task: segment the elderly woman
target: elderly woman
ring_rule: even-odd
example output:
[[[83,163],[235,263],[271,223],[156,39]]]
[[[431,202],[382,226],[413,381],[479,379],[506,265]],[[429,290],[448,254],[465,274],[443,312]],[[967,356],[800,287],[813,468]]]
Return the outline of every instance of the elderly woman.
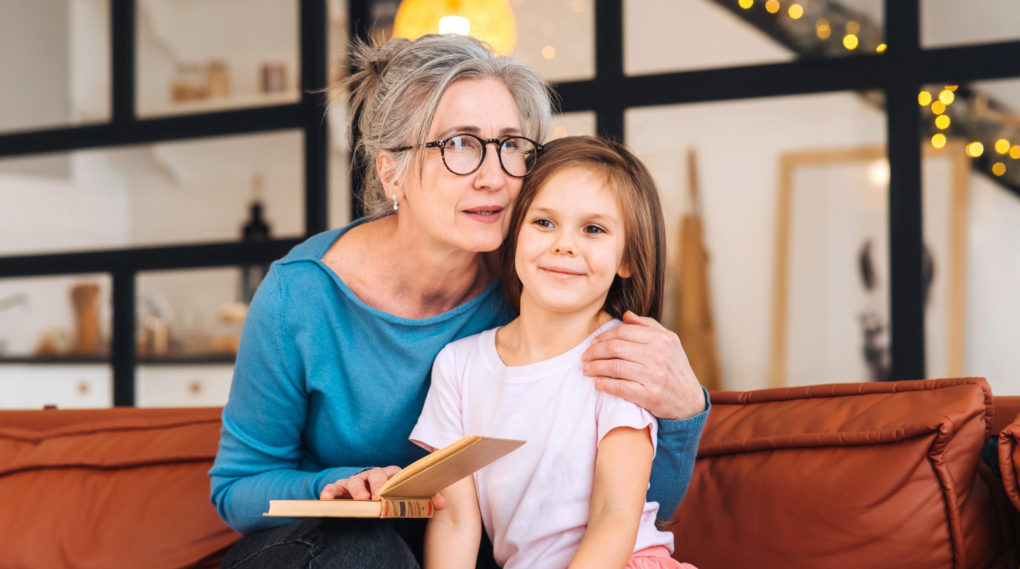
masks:
[[[422,454],[407,438],[423,405],[433,358],[446,343],[508,322],[513,317],[501,290],[494,252],[505,238],[511,207],[541,148],[551,114],[548,87],[525,63],[494,55],[484,44],[463,36],[426,36],[415,41],[393,40],[379,46],[355,45],[353,58],[358,69],[345,83],[362,137],[356,145],[365,170],[365,203],[371,216],[310,238],[273,265],[252,302],[244,329],[229,400],[224,410],[219,454],[211,471],[212,499],[224,521],[246,537],[231,549],[223,567],[418,567],[424,523],[418,520],[379,521],[310,519],[301,521],[262,517],[270,499],[366,498],[392,474]],[[669,517],[685,493],[706,412],[707,396],[692,373],[677,337],[651,319],[628,314],[624,324],[606,333],[585,353],[585,371],[601,389],[639,404],[660,418],[659,447],[648,497]]]

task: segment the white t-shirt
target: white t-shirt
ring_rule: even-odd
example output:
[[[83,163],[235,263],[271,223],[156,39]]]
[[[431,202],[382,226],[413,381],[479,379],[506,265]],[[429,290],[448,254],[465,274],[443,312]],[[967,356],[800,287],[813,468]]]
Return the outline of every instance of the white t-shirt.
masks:
[[[581,372],[581,355],[595,335],[622,323],[616,319],[599,328],[581,344],[554,358],[529,365],[510,367],[502,363],[495,349],[495,328],[454,342],[440,352],[433,367],[432,382],[420,417],[410,437],[414,442],[438,449],[469,434],[526,440],[526,444],[473,475],[483,524],[493,543],[495,560],[506,569],[561,569],[569,563],[585,532],[593,483],[597,445],[608,432],[617,427],[650,428],[651,439],[655,445],[657,422],[651,414],[634,404],[596,390],[592,379]],[[672,551],[673,534],[655,529],[656,502],[645,502],[634,551],[657,545],[666,545]]]

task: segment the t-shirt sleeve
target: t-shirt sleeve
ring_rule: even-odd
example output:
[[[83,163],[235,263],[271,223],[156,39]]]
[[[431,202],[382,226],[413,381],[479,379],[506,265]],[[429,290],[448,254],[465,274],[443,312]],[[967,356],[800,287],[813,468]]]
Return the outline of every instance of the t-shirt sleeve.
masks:
[[[596,409],[597,435],[599,444],[611,430],[621,427],[626,427],[639,430],[648,428],[653,446],[653,450],[657,444],[657,435],[658,423],[655,417],[647,411],[634,403],[600,391],[597,394]]]
[[[422,411],[417,422],[410,435],[410,440],[428,450],[441,448],[465,436],[463,424],[461,382],[462,378],[458,372],[455,346],[447,345],[438,355],[432,369],[431,382]]]

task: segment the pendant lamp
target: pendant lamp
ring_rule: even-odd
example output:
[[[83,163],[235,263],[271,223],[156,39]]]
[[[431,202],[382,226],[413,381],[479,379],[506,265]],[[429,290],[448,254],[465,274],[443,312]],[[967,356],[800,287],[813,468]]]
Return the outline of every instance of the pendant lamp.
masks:
[[[413,39],[429,33],[457,33],[474,37],[490,44],[496,52],[505,55],[511,55],[516,41],[516,27],[514,13],[507,0],[402,0],[395,17],[393,32],[394,37]]]

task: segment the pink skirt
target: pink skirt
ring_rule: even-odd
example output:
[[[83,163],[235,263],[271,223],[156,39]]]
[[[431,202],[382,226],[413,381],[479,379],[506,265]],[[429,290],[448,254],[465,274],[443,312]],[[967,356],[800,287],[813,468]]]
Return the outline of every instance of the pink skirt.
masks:
[[[660,545],[647,548],[638,551],[632,554],[627,563],[624,569],[698,569],[690,564],[680,562],[671,558],[668,548]]]

